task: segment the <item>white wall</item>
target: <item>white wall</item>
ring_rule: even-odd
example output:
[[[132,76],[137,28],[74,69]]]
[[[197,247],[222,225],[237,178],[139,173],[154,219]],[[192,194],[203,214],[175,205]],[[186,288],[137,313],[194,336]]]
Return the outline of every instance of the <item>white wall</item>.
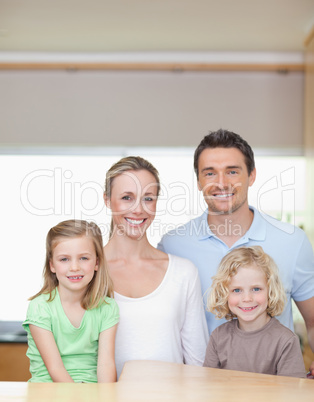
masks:
[[[237,132],[249,141],[254,148],[286,148],[301,149],[303,145],[303,72],[295,72],[284,74],[273,72],[172,72],[54,71],[0,71],[0,145],[98,145],[107,146],[196,146],[204,135],[210,130],[215,130],[221,127]]]

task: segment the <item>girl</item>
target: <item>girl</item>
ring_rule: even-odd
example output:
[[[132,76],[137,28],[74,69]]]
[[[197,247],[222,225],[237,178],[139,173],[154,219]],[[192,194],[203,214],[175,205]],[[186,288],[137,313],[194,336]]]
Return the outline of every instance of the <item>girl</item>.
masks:
[[[129,360],[153,360],[202,365],[204,358],[208,336],[202,299],[200,284],[196,267],[188,260],[163,253],[152,246],[147,239],[146,231],[154,220],[160,185],[157,170],[147,161],[139,157],[126,157],[113,165],[107,173],[104,197],[106,205],[112,212],[111,236],[105,249],[109,270],[114,283],[115,297],[120,309],[120,320],[117,331],[116,344],[116,362],[118,375],[120,375],[124,363]]]
[[[208,310],[216,314],[216,318],[226,318],[229,322],[222,324],[212,332],[206,352],[204,366],[208,367],[296,377],[305,377],[305,369],[298,337],[291,331],[280,323],[274,316],[279,315],[283,311],[286,298],[284,290],[279,278],[277,267],[271,257],[266,254],[260,246],[238,248],[233,250],[223,258],[214,277],[208,300]]]
[[[116,372],[114,358],[114,349],[116,328],[119,318],[117,303],[109,297],[113,293],[112,284],[109,278],[104,257],[102,239],[99,227],[95,224],[79,220],[69,220],[60,223],[49,230],[46,241],[46,260],[43,273],[44,279],[44,284],[42,288],[35,296],[31,297],[26,319],[23,324],[28,334],[28,348],[27,355],[30,361],[31,382],[98,382],[116,382]]]

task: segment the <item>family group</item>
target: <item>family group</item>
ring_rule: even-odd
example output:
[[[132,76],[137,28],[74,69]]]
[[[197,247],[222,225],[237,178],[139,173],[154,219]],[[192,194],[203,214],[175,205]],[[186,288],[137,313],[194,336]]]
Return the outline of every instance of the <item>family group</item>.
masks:
[[[249,144],[238,134],[221,129],[205,136],[194,152],[194,166],[198,188],[202,192],[207,208],[202,215],[165,234],[155,249],[147,239],[147,230],[155,218],[160,185],[158,171],[150,162],[138,156],[125,157],[113,165],[106,174],[104,201],[112,216],[110,238],[104,246],[100,228],[94,223],[81,220],[67,220],[49,229],[46,241],[46,258],[43,274],[43,288],[31,298],[23,326],[28,334],[28,356],[30,360],[31,382],[114,382],[119,378],[125,362],[132,360],[154,360],[216,368],[297,377],[314,376],[314,362],[305,369],[298,336],[294,333],[292,307],[293,300],[305,321],[309,344],[314,352],[314,258],[311,244],[303,230],[263,214],[248,203],[248,190],[254,183],[256,176],[254,154]]]

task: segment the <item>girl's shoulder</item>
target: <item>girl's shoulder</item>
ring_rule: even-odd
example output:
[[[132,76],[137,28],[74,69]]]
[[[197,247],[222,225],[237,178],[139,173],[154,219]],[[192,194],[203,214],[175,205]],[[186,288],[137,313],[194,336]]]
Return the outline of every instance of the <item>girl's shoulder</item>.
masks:
[[[59,303],[60,305],[62,304],[58,302],[57,292],[53,291],[50,296],[50,293],[43,293],[39,295],[30,301],[28,307],[27,311],[27,315],[30,316],[30,315],[36,317],[36,315],[40,315],[40,316],[48,314],[52,314],[52,310],[59,310],[60,308]]]
[[[29,306],[44,305],[53,300],[56,298],[56,293],[54,290],[51,294],[49,293],[43,293],[30,300]]]
[[[103,299],[104,301],[105,302],[101,304],[104,305],[111,306],[112,308],[118,305],[117,304],[117,303],[113,297],[110,297],[108,296]]]
[[[118,305],[116,301],[113,297],[105,297],[97,309],[93,309],[89,311],[98,310],[102,313],[101,314],[119,313],[119,309]]]
[[[57,316],[55,309],[55,305],[54,301],[50,302],[49,300],[50,294],[40,294],[35,298],[31,300],[28,307],[25,321],[23,323],[23,327],[27,330],[29,324],[33,324],[45,329],[51,330],[51,323],[53,319]]]
[[[100,332],[118,323],[120,317],[118,304],[117,303],[113,298],[109,297],[105,297],[103,303],[96,309],[90,310],[91,314],[95,314],[99,313],[100,317],[99,316],[101,323],[101,328]]]

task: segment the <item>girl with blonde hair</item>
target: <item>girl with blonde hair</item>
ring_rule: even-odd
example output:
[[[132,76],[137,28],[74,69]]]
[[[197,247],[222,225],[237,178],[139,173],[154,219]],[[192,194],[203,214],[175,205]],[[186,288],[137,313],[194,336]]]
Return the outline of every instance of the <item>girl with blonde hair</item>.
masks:
[[[80,220],[69,220],[60,223],[49,230],[46,240],[46,259],[43,272],[44,282],[42,289],[35,295],[31,297],[26,319],[23,325],[28,334],[28,348],[27,355],[30,361],[31,382],[111,382],[116,381],[116,371],[114,357],[114,352],[116,325],[119,320],[119,313],[117,303],[111,298],[113,294],[112,283],[109,277],[103,250],[102,236],[99,227],[95,224]]]

